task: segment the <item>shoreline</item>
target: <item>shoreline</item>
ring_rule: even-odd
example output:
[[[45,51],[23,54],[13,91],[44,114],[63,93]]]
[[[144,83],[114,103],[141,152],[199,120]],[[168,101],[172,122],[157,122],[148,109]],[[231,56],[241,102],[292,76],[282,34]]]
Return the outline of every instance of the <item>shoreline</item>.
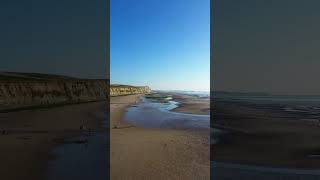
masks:
[[[113,180],[127,179],[128,180],[152,178],[155,180],[166,179],[197,179],[201,180],[210,179],[209,140],[209,132],[196,130],[184,130],[135,127],[121,120],[127,108],[144,95],[127,95],[129,96],[111,97],[110,102],[110,113],[111,117],[110,122],[110,162],[111,166],[110,173]],[[116,124],[117,128],[113,128]]]
[[[172,95],[172,100],[178,102],[178,107],[175,108],[170,111],[174,112],[183,113],[189,114],[204,115],[210,115],[210,99],[205,99],[197,97],[190,95],[181,94],[177,93],[168,93]]]
[[[260,109],[254,106],[250,106],[239,103],[215,102],[215,126],[211,124],[211,128],[215,128],[227,127],[226,130],[230,132],[222,135],[218,144],[211,144],[211,160],[218,162],[231,163],[279,168],[293,168],[309,170],[319,170],[320,166],[320,159],[309,155],[320,154],[319,147],[317,140],[320,138],[319,127],[304,121],[298,120],[294,120],[286,114],[276,111]]]

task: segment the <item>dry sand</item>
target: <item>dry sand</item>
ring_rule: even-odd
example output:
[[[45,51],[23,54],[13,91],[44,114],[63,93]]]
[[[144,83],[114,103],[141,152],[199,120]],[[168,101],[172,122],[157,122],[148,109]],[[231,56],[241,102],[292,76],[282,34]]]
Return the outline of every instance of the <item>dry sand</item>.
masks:
[[[138,101],[141,95],[131,95],[129,96],[120,96],[111,98],[110,107],[111,116],[110,123],[110,165],[111,167],[110,171],[112,180],[178,180],[210,180],[209,141],[209,131],[187,130],[159,129],[146,129],[134,127],[121,121],[123,113],[125,112],[127,106]]]
[[[49,154],[49,151],[55,146],[60,144],[64,138],[76,136],[80,134],[79,129],[80,125],[87,123],[87,127],[91,128],[94,130],[103,130],[101,127],[101,123],[107,106],[107,102],[98,102],[92,103],[64,106],[52,108],[27,110],[15,112],[0,113],[0,129],[4,128],[8,130],[8,135],[0,135],[0,179],[5,180],[19,180],[26,179],[34,180],[43,179],[48,167],[48,161],[52,158]]]

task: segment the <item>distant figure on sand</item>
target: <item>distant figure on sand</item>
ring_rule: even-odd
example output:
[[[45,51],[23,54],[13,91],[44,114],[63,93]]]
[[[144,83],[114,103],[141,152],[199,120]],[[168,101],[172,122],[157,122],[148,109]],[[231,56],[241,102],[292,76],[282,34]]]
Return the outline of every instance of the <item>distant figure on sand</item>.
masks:
[[[87,130],[87,127],[84,125],[80,125],[80,130]]]
[[[8,131],[6,129],[2,129],[1,132],[2,135],[8,135]]]
[[[80,130],[83,131],[89,132],[88,133],[90,136],[92,132],[92,129],[87,127],[88,126],[83,125],[80,125]]]

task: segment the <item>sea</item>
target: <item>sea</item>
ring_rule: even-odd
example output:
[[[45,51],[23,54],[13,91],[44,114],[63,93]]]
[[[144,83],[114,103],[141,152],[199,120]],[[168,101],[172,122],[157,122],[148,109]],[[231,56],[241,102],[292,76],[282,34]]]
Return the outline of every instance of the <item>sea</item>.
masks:
[[[317,122],[320,120],[320,96],[308,95],[285,95],[253,94],[247,93],[249,94],[237,94],[227,93],[229,94],[218,93],[214,94],[213,92],[213,97],[214,101],[219,102],[234,103],[238,103],[260,109],[279,113],[284,114],[294,120],[312,121]]]
[[[199,97],[210,97],[210,91],[199,91],[183,90],[172,90],[168,91],[164,90],[156,90],[156,92],[171,92],[176,93],[189,95],[193,95]]]

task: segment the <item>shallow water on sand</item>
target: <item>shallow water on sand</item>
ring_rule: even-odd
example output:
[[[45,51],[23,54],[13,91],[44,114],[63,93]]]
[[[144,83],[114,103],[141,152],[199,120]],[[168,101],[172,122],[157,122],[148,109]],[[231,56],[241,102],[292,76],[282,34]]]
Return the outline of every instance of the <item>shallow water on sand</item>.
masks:
[[[46,178],[48,180],[71,180],[69,179],[86,180],[90,179],[99,180],[104,180],[109,178],[109,157],[107,152],[109,152],[109,133],[105,132],[92,132],[91,135],[85,135],[78,137],[66,139],[64,144],[53,149],[50,153],[53,155],[57,156],[57,158],[49,162],[48,172]],[[107,119],[108,117],[107,114],[102,126],[107,126]],[[77,141],[83,141],[87,139],[87,143],[74,143]]]
[[[174,101],[170,101],[166,103],[161,103],[152,101],[148,99],[143,99],[141,102],[133,106],[129,107],[124,115],[123,120],[128,123],[138,127],[151,128],[165,128],[188,129],[193,128],[202,129],[206,129],[210,127],[210,115],[201,115],[181,113],[174,112],[170,111],[178,106],[178,103]]]

